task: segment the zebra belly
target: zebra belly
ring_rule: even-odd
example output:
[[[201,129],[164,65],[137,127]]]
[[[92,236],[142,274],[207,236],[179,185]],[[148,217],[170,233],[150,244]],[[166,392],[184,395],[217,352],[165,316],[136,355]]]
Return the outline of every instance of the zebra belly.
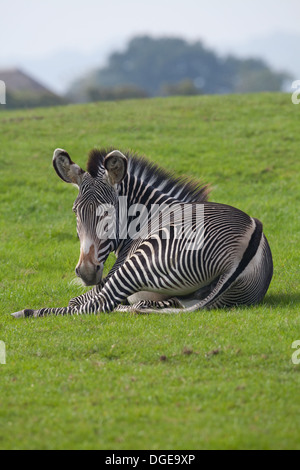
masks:
[[[165,294],[161,294],[156,292],[144,291],[140,291],[128,297],[128,302],[132,305],[144,300],[147,301],[164,301],[169,299],[171,295]]]
[[[212,288],[212,284],[205,285],[201,284],[193,287],[187,287],[184,289],[179,290],[169,291],[163,294],[153,291],[141,291],[133,294],[127,298],[128,302],[132,305],[144,300],[147,301],[164,301],[169,299],[173,297],[178,297],[181,301],[183,296],[187,298],[184,300],[190,300],[194,299],[194,298],[198,300],[206,296],[208,291],[209,293]]]

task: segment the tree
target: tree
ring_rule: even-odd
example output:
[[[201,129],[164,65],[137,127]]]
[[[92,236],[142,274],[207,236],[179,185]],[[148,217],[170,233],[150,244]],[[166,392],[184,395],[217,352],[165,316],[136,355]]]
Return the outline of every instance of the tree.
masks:
[[[228,93],[260,90],[265,89],[268,83],[272,91],[280,89],[287,74],[278,74],[270,70],[262,60],[242,60],[230,56],[223,58],[218,57],[214,52],[208,49],[199,41],[191,43],[179,38],[152,38],[148,36],[132,38],[124,52],[115,52],[110,55],[106,66],[96,70],[73,85],[68,96],[76,97],[78,101],[88,101],[105,95],[105,90],[111,90],[111,95],[115,94],[112,90],[122,87],[143,91],[148,96],[165,96],[171,94]]]

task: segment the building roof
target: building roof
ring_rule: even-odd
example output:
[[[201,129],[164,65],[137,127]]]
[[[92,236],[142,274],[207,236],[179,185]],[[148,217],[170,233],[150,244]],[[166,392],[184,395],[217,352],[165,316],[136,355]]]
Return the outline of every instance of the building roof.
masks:
[[[12,92],[24,91],[28,91],[33,92],[39,94],[39,93],[44,94],[46,93],[55,95],[54,93],[41,84],[18,68],[8,69],[0,70],[0,80],[4,81],[7,91]]]

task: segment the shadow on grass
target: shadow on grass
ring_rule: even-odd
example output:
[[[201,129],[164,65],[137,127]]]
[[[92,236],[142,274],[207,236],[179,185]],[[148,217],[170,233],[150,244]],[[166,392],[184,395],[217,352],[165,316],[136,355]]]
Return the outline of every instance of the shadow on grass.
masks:
[[[274,307],[282,306],[286,306],[292,304],[299,304],[300,302],[300,293],[283,293],[273,294],[267,295],[263,301],[263,305],[270,306],[276,306]]]

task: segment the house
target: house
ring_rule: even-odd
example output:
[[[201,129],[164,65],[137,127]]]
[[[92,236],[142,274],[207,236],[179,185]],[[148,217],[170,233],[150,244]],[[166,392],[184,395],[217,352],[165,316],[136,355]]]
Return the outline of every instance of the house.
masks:
[[[2,107],[9,109],[12,108],[18,108],[44,106],[49,106],[63,104],[64,100],[59,96],[47,88],[32,77],[18,68],[8,69],[0,70],[0,83],[5,84],[6,92],[6,105]]]

